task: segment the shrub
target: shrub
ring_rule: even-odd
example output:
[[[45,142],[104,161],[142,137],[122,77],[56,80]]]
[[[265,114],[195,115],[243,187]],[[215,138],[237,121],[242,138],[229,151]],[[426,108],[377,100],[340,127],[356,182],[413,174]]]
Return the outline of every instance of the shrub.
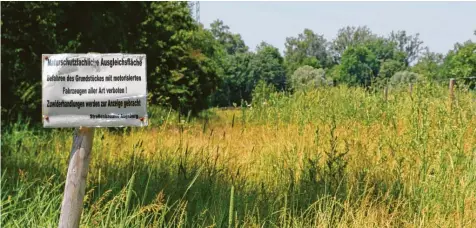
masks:
[[[422,78],[419,74],[408,71],[401,71],[396,73],[390,78],[390,82],[389,83],[391,87],[397,87],[411,83],[415,83],[422,80]]]
[[[295,71],[291,77],[292,88],[295,90],[300,90],[305,89],[314,88],[328,84],[328,83],[325,77],[325,71],[322,69],[316,69],[310,66],[306,65],[301,67],[300,67]]]

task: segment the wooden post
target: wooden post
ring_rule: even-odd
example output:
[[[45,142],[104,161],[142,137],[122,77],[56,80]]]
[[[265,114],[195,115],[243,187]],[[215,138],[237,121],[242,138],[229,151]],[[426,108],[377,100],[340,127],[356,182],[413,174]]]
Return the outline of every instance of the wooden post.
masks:
[[[387,85],[384,89],[384,98],[386,102],[388,98],[388,87]]]
[[[92,143],[93,145],[94,128],[87,128],[81,127],[76,129],[71,152],[66,180],[63,200],[61,206],[61,211],[59,223],[59,228],[78,228],[83,207],[83,200],[85,192],[88,170],[91,156]]]
[[[410,83],[409,86],[409,91],[411,97],[412,95],[413,87],[413,83]]]
[[[454,91],[455,79],[453,78],[451,79],[450,80],[449,84],[449,88],[450,98],[452,102],[455,97],[454,96]]]

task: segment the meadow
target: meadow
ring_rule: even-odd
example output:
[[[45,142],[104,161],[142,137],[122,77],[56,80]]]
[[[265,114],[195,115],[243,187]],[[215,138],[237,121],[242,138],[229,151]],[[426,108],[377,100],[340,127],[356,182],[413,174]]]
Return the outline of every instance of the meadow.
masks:
[[[447,87],[433,84],[417,84],[410,95],[407,88],[391,90],[386,101],[381,92],[368,92],[361,88],[338,87],[317,89],[290,94],[276,93],[257,93],[251,106],[207,110],[198,117],[182,116],[170,109],[150,107],[150,126],[143,128],[96,129],[81,222],[81,227],[476,227],[476,93],[459,88],[455,92],[455,100],[450,100]],[[30,125],[25,120],[2,126],[1,227],[57,227],[72,137],[73,129],[46,129]]]

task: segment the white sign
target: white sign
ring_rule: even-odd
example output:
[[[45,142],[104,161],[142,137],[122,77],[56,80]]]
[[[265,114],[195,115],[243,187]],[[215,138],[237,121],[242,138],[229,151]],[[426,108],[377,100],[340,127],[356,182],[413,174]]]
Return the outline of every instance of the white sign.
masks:
[[[146,54],[43,54],[42,59],[42,107],[44,127],[58,128],[63,127],[109,127],[148,126],[147,109],[146,66]]]

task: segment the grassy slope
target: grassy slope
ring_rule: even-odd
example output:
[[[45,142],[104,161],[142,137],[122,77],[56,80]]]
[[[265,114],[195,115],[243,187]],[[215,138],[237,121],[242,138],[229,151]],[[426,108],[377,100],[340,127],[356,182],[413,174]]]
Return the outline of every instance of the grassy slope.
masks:
[[[458,90],[454,107],[450,108],[446,87],[419,86],[415,88],[412,99],[406,91],[391,91],[388,102],[383,101],[380,94],[368,94],[360,89],[336,88],[299,93],[290,96],[274,95],[263,105],[254,105],[252,109],[212,110],[207,120],[195,119],[188,122],[171,112],[154,113],[151,126],[143,129],[101,130],[96,131],[84,210],[81,224],[88,227],[105,226],[207,226],[226,227],[231,223],[240,227],[267,227],[352,226],[356,227],[411,226],[435,227],[476,226],[476,95]],[[3,227],[48,227],[57,225],[71,140],[71,130],[33,130],[21,122],[5,130],[2,136],[1,221]]]

